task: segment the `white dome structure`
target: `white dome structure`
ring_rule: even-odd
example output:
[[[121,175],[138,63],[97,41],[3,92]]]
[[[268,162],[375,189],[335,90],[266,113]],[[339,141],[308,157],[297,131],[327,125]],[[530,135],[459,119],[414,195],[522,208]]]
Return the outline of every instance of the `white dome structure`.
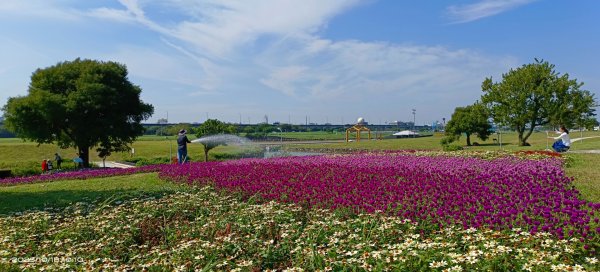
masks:
[[[363,117],[359,117],[357,121],[357,124],[361,124],[364,123],[364,118]]]

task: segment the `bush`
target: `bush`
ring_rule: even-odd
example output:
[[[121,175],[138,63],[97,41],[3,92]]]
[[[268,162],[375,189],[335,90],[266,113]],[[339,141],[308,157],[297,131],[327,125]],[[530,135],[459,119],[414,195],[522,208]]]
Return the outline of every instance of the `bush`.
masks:
[[[455,144],[446,144],[448,145],[443,145],[443,150],[446,151],[456,151],[463,150],[463,147],[459,145]]]
[[[448,135],[444,137],[440,140],[441,145],[444,146],[449,144],[457,140],[458,138],[454,135]]]

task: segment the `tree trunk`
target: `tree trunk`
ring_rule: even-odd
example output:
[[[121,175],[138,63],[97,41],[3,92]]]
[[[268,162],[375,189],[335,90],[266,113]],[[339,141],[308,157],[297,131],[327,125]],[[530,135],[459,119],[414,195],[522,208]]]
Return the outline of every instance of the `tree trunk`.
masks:
[[[530,126],[530,127],[527,132],[527,134],[523,137],[522,146],[526,146],[527,144],[526,142],[527,140],[531,135],[534,130],[535,127],[533,123]]]
[[[467,146],[471,146],[470,134],[468,133],[466,133],[466,138]]]
[[[89,147],[78,147],[79,156],[83,161],[83,167],[85,168],[89,168]]]
[[[523,146],[527,145],[525,143],[526,138],[524,138],[524,129],[517,129],[518,137],[518,144],[519,146]]]
[[[207,162],[208,160],[208,155],[209,149],[205,148],[204,151],[204,153],[205,157],[204,155],[205,160],[203,161]]]

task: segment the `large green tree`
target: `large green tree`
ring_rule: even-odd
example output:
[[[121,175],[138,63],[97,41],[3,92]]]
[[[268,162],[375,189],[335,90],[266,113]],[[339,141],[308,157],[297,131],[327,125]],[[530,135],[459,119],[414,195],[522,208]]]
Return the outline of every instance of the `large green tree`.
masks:
[[[130,145],[143,131],[141,121],[149,118],[153,112],[153,106],[142,102],[140,98],[141,88],[129,81],[126,66],[118,63],[76,59],[77,60],[61,62],[51,67],[36,70],[32,75],[27,95],[9,98],[8,102],[3,108],[6,126],[20,137],[40,143],[57,143],[61,148],[76,147],[84,162],[84,166],[89,167],[89,149],[95,147],[101,157],[109,156],[111,152],[128,150]]]
[[[202,138],[202,137],[220,134],[228,134],[235,133],[236,127],[234,126],[215,119],[209,119],[203,123],[196,129],[198,138]],[[208,161],[208,155],[209,151],[216,147],[220,145],[225,145],[226,141],[217,137],[210,138],[200,139],[199,143],[203,145],[204,149],[205,161]]]
[[[512,69],[507,73],[502,75],[502,82],[493,82],[491,77],[485,79],[482,85],[483,94],[481,99],[490,109],[494,121],[502,125],[509,126],[518,133],[519,145],[527,145],[527,140],[537,126],[550,125],[554,126],[563,125],[571,127],[583,120],[593,119],[596,104],[593,94],[586,90],[581,90],[583,83],[578,83],[576,79],[570,79],[568,74],[562,75],[554,70],[555,66],[545,61],[535,59],[534,63],[524,65],[516,69]]]
[[[490,115],[486,107],[480,103],[476,103],[465,107],[457,107],[452,115],[451,119],[446,126],[446,134],[452,137],[452,139],[458,139],[463,132],[466,136],[466,141],[468,146],[471,146],[471,135],[477,135],[477,137],[483,140],[487,139],[491,133],[491,126],[489,122]]]

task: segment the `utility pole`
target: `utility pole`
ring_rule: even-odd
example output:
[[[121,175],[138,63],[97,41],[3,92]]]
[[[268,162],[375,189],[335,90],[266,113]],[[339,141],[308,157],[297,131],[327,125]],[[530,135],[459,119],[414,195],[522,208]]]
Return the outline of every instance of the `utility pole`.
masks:
[[[413,119],[413,138],[416,137],[416,109],[412,109]]]

